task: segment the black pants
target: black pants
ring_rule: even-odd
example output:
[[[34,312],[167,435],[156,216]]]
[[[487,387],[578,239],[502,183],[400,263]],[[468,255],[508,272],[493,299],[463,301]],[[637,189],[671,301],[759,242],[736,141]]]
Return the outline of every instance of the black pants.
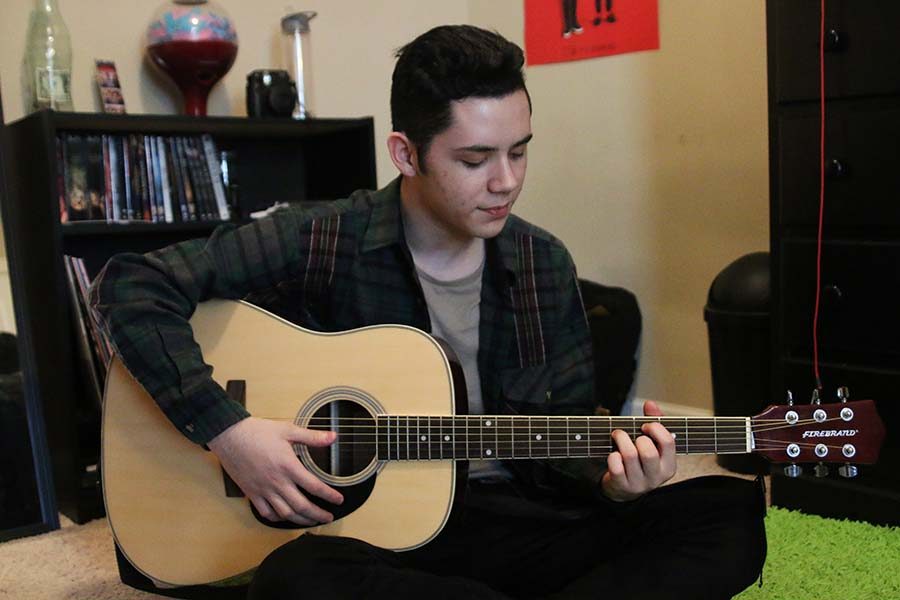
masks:
[[[697,600],[730,598],[753,583],[760,573],[766,554],[764,522],[765,505],[760,483],[718,476],[700,478],[661,488],[635,502],[574,521],[530,520],[470,509],[423,549],[399,553],[383,550],[354,539],[305,535],[277,549],[262,563],[249,589],[250,600],[317,598],[463,598],[468,599],[520,597],[639,599],[644,598]]]
[[[581,27],[577,20],[577,0],[563,0],[562,4],[563,8],[564,24],[564,32],[569,32]]]

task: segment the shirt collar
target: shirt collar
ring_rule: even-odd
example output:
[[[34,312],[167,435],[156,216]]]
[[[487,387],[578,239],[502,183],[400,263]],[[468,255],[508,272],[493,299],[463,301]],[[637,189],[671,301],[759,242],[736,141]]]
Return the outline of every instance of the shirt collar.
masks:
[[[372,194],[372,208],[362,244],[362,251],[365,252],[400,243],[405,241],[402,224],[400,205],[400,184],[403,176],[399,176],[387,185]]]
[[[386,186],[372,194],[372,209],[362,245],[362,251],[366,252],[397,244],[405,243],[401,212],[401,186],[402,176],[399,176]],[[493,246],[496,251],[495,255],[510,277],[516,277],[516,251],[515,233],[511,225],[514,217],[511,217],[499,235],[489,240],[487,246],[489,250]]]

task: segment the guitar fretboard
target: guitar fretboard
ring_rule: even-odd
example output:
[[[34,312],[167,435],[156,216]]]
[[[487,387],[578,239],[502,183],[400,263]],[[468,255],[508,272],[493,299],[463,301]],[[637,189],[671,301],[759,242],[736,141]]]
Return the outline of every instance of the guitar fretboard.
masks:
[[[677,454],[730,454],[752,452],[751,421],[749,417],[571,417],[470,415],[465,416],[378,416],[376,427],[376,455],[379,460],[422,460],[467,459],[471,460],[602,457],[616,450],[611,433],[621,429],[633,439],[643,434],[641,428],[644,423],[660,422],[674,435]]]

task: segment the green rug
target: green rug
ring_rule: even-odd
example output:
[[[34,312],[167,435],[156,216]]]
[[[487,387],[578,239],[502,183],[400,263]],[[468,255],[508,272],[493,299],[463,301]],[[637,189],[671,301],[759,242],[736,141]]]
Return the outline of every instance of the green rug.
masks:
[[[768,544],[768,557],[764,568],[763,587],[754,586],[737,596],[735,600],[900,600],[900,528],[874,526],[867,523],[833,520],[778,508],[770,508],[766,520]]]

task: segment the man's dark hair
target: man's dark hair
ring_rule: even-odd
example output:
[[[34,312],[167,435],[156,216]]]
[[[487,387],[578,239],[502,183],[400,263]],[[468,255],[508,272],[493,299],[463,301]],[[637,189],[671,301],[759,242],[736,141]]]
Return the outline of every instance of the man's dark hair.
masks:
[[[434,136],[452,125],[451,102],[469,97],[500,98],[521,89],[527,92],[522,71],[524,56],[521,48],[494,32],[467,25],[437,26],[421,35],[396,52],[397,62],[393,73],[391,93],[391,111],[393,130],[404,133],[417,147],[421,162],[420,169],[425,170],[424,157]]]

